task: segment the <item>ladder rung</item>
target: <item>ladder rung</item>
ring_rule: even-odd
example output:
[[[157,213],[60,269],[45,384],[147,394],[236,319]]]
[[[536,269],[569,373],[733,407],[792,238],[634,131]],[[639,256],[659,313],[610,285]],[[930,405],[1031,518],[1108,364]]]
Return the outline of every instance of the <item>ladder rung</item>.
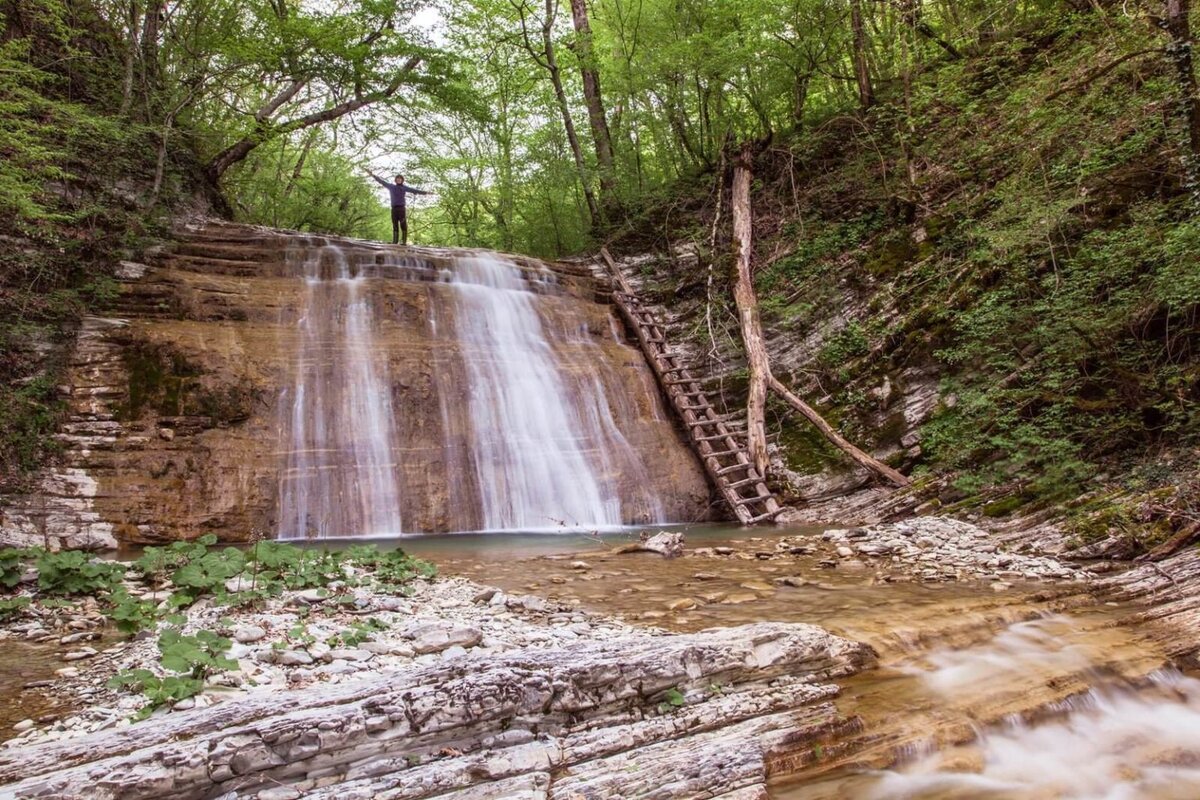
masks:
[[[708,435],[706,436],[692,437],[693,442],[699,442],[719,440],[730,439],[734,439],[736,442],[736,437],[731,433],[721,433],[723,434]]]
[[[686,378],[665,380],[664,383],[668,386],[693,384],[694,383],[704,383],[702,379],[694,377]]]
[[[752,524],[770,519],[778,515],[783,509],[780,508],[775,510],[767,512],[758,516],[752,517],[743,524]]]
[[[735,489],[754,484],[761,483],[762,479],[757,477],[753,477],[726,484],[726,489]]]
[[[775,496],[770,493],[763,495],[758,495],[750,497],[739,497],[735,504],[739,505],[748,505],[753,503],[774,500]]]
[[[754,465],[750,463],[739,464],[733,465],[716,470],[714,474],[718,476],[722,476],[727,474],[748,469],[753,469]]]
[[[689,405],[677,404],[676,408],[681,412],[689,411],[696,412],[711,410],[714,409],[712,405],[708,403],[696,405]]]
[[[699,427],[709,425],[713,425],[729,421],[735,417],[731,416],[717,416],[719,417],[701,419],[691,422],[685,423],[690,427]]]
[[[721,451],[716,451],[709,453],[700,453],[701,457],[706,458],[722,457],[745,452],[744,448],[738,448],[734,449]]]

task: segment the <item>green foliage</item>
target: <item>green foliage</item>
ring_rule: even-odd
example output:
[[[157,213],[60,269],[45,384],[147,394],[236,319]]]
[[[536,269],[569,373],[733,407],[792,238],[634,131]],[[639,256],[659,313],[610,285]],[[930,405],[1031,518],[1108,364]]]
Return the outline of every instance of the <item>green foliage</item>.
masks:
[[[157,625],[159,618],[156,603],[131,596],[128,592],[123,590],[116,591],[111,599],[112,603],[106,610],[106,615],[115,625],[120,632],[127,634],[134,634],[144,629],[151,629]]]
[[[49,594],[78,595],[94,595],[114,591],[124,577],[126,567],[120,563],[98,559],[82,551],[67,550],[59,552],[40,551],[34,561],[38,574],[38,590]]]
[[[844,327],[829,338],[817,356],[818,363],[827,368],[836,368],[845,366],[849,360],[863,356],[867,353],[869,344],[864,327],[857,321],[852,320]]]
[[[157,709],[200,694],[204,687],[204,680],[179,675],[159,676],[147,669],[135,669],[120,672],[107,682],[108,687],[115,689],[129,689],[140,692],[146,697],[147,703],[135,714],[134,719],[139,720],[147,718]]]
[[[366,641],[373,639],[375,634],[388,629],[388,624],[374,617],[370,617],[364,620],[353,623],[351,627],[326,641],[331,647],[342,645],[353,648]]]
[[[11,548],[0,549],[0,585],[10,589],[17,586],[26,570],[26,563],[30,556],[29,550]]]
[[[166,628],[157,641],[163,667],[174,672],[187,674],[194,678],[203,679],[215,671],[237,669],[237,662],[223,655],[231,648],[231,641],[210,631],[201,630],[192,635],[184,635],[176,628]]]
[[[159,211],[141,204],[137,195],[154,168],[145,155],[152,152],[152,128],[114,114],[113,92],[119,85],[122,67],[112,27],[98,16],[96,5],[59,0],[28,0],[5,8],[1,21],[5,34],[0,45],[0,490],[28,490],[28,474],[57,450],[49,434],[56,428],[63,406],[57,391],[66,363],[64,352],[79,317],[86,311],[102,312],[114,295],[115,284],[107,274],[153,224]]]
[[[386,589],[398,589],[417,578],[430,579],[436,576],[436,567],[432,563],[412,557],[399,548],[386,551],[381,551],[373,545],[351,547],[346,554],[350,561],[373,570],[376,582]]]
[[[686,704],[686,698],[677,688],[673,687],[666,690],[663,695],[664,700],[658,704],[658,712],[665,713],[671,710],[682,707]]]
[[[134,718],[143,720],[158,708],[196,695],[203,691],[205,678],[216,672],[237,669],[237,662],[225,656],[232,642],[209,631],[200,630],[193,635],[184,635],[176,628],[166,628],[158,639],[162,668],[176,674],[160,676],[147,669],[126,670],[119,673],[107,682],[110,688],[140,691],[147,698],[147,703]]]
[[[331,146],[323,142],[313,147],[314,137],[310,137],[299,148],[286,138],[257,149],[246,162],[230,172],[224,182],[225,189],[232,199],[242,221],[282,228],[372,239],[391,238],[389,211],[381,202],[375,184],[365,182],[363,168],[339,153],[319,148]]]
[[[0,599],[0,621],[6,621],[18,616],[22,611],[30,606],[31,600],[28,596],[17,596],[19,597]]]

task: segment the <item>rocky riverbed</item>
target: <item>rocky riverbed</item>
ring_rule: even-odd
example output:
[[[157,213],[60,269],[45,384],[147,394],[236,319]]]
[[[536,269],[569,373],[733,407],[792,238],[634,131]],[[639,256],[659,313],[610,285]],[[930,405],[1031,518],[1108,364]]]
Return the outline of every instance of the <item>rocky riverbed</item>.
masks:
[[[74,798],[255,798],[267,800],[304,797],[615,798],[646,790],[664,798],[762,798],[768,777],[794,768],[858,722],[838,715],[834,680],[854,673],[875,658],[870,648],[805,624],[763,623],[685,634],[641,627],[540,597],[508,593],[460,578],[415,579],[393,594],[365,584],[289,591],[242,606],[228,601],[250,587],[244,577],[234,577],[220,598],[203,597],[130,639],[110,634],[93,600],[64,605],[36,598],[21,619],[4,624],[3,637],[57,645],[63,662],[51,689],[78,709],[59,718],[21,720],[0,752],[0,796]],[[157,698],[140,687],[165,685],[179,673],[164,637],[181,637],[203,650],[206,633],[221,637],[199,693],[176,700]],[[124,587],[151,601],[161,598],[158,587],[138,586],[131,570]],[[113,687],[114,675],[139,675],[139,682]]]
[[[411,596],[378,595],[367,589],[356,589],[342,595],[312,588],[268,600],[260,610],[237,610],[202,600],[188,608],[179,629],[185,636],[203,630],[214,631],[232,640],[227,656],[236,662],[236,669],[215,673],[204,692],[160,710],[158,715],[226,702],[264,691],[302,691],[321,684],[334,684],[376,676],[409,666],[428,666],[469,653],[482,656],[521,648],[558,647],[583,639],[599,642],[632,635],[653,636],[660,634],[530,596],[511,596],[456,577],[413,583]],[[156,638],[146,633],[128,641],[97,641],[104,618],[84,601],[80,610],[7,625],[0,637],[60,643],[63,662],[53,686],[54,693],[76,699],[81,711],[43,726],[31,719],[16,723],[17,737],[6,742],[5,747],[68,738],[107,729],[127,727],[146,700],[141,695],[107,687],[108,680],[124,670],[147,669],[163,675]]]

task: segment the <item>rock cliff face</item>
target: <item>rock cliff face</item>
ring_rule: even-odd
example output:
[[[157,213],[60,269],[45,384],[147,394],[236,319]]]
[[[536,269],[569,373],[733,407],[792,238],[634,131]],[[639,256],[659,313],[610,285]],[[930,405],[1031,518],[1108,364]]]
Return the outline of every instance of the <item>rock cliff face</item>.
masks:
[[[44,477],[39,492],[0,509],[0,543],[97,547],[188,538],[212,531],[229,542],[264,536],[355,535],[365,517],[352,511],[330,525],[318,518],[328,507],[362,508],[371,482],[388,484],[404,533],[524,526],[689,520],[704,517],[710,497],[702,473],[661,404],[652,376],[605,302],[606,287],[583,268],[504,258],[502,287],[488,273],[477,280],[463,278],[462,252],[380,246],[212,222],[184,231],[146,265],[126,264],[115,318],[86,320],[64,392],[69,404],[60,465]],[[493,318],[465,301],[464,285],[518,295],[524,325],[540,329],[536,358],[554,366],[537,386],[513,388],[508,419],[483,419],[471,405],[480,387],[480,371],[498,371],[501,381],[520,382],[530,364],[502,365],[489,337],[511,337],[509,313]],[[558,486],[561,468],[532,475],[541,454],[543,462],[583,465],[592,482],[571,519],[552,519],[553,498],[519,499]],[[546,409],[542,401],[550,391],[563,394],[569,407]],[[322,300],[324,287],[342,287],[341,301]],[[507,441],[509,426],[519,428],[526,439]],[[579,519],[599,504],[604,519]],[[300,515],[280,504],[308,503]],[[313,401],[314,381],[323,382],[321,399]]]

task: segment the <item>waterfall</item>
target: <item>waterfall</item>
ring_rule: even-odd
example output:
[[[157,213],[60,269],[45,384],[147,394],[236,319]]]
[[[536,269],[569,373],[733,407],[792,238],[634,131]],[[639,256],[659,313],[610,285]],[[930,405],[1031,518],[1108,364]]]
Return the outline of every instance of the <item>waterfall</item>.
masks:
[[[571,294],[552,271],[535,263],[520,265],[494,254],[418,250],[350,250],[305,239],[288,250],[288,270],[303,283],[289,328],[294,356],[277,409],[283,458],[276,527],[279,538],[394,535],[403,532],[402,513],[410,531],[611,529],[630,522],[665,522],[666,513],[641,451],[629,438],[666,435],[670,425],[656,424],[649,435],[641,414],[660,424],[656,394],[645,395],[642,375],[619,358],[625,348],[604,309]]]
[[[452,284],[457,299],[457,331],[470,381],[469,404],[474,436],[474,460],[485,528],[532,530],[559,527],[616,527],[622,523],[621,502],[615,487],[600,474],[602,433],[596,424],[586,425],[563,379],[554,352],[540,320],[531,286],[517,266],[488,253],[458,258]]]
[[[335,245],[304,248],[300,268],[306,285],[297,326],[298,340],[293,386],[282,393],[280,418],[287,421],[283,437],[286,453],[280,491],[278,537],[283,539],[398,534],[403,530],[393,445],[396,437],[390,383],[374,346],[374,317],[364,290],[365,277],[353,271],[343,251]]]

